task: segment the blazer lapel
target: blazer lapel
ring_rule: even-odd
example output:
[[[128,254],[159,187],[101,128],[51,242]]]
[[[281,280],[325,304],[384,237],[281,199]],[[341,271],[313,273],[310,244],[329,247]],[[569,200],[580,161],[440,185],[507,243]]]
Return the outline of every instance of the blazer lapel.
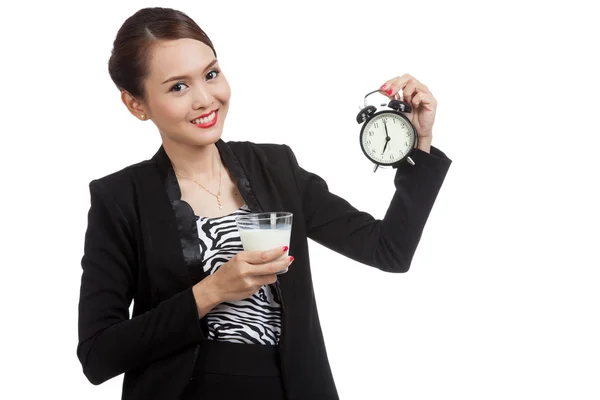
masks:
[[[189,254],[193,247],[186,242],[185,251],[182,252],[182,245],[185,240],[189,240],[188,236],[181,237],[181,228],[189,219],[189,212],[179,204],[174,204],[169,197],[175,194],[164,189],[170,186],[165,183],[170,179],[165,163],[168,159],[162,146],[152,159],[158,168],[138,168],[134,170],[137,175],[136,181],[138,186],[140,218],[142,224],[144,253],[148,267],[148,277],[153,284],[152,300],[155,304],[190,286],[191,280],[186,263],[191,258]]]
[[[216,143],[225,164],[228,168],[237,179],[238,189],[242,195],[247,204],[253,212],[261,212],[284,211],[282,202],[274,185],[273,178],[268,171],[268,166],[257,156],[249,145],[243,143],[235,142],[226,143],[220,140]]]
[[[229,144],[220,139],[216,144],[223,163],[237,181],[237,188],[245,202],[252,212],[256,213],[264,211],[264,198],[262,203],[256,196],[256,190],[254,190],[254,186],[257,182],[253,181],[251,186],[247,172],[242,165],[240,158],[241,156],[246,165],[249,165],[252,161],[247,158],[247,154],[243,153],[236,154]]]
[[[172,213],[175,219],[182,252],[185,264],[189,268],[193,265],[201,263],[202,257],[198,241],[197,223],[197,219],[192,208],[188,203],[181,199],[181,191],[178,183],[170,160],[162,145],[154,157],[162,183],[162,192],[166,192],[169,201],[171,205]]]

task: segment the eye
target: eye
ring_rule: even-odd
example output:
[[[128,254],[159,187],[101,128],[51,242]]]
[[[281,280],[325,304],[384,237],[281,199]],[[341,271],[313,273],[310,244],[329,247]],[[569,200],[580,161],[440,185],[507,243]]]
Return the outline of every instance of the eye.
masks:
[[[213,80],[217,78],[219,76],[220,72],[220,70],[219,69],[215,69],[210,71],[209,72],[207,75],[208,78],[211,74],[214,74],[214,78],[208,80]],[[176,88],[180,87],[180,85],[188,86],[186,84],[182,82],[177,82],[170,90],[170,91],[175,92],[182,92],[182,90],[176,90]]]
[[[179,82],[175,84],[171,89],[171,91],[176,92],[181,92],[181,90],[175,90],[175,88],[179,87],[181,85],[186,85],[182,82]]]
[[[220,73],[220,70],[216,69],[209,71],[209,74],[208,72],[207,77],[214,73],[215,75],[213,79],[216,79]]]

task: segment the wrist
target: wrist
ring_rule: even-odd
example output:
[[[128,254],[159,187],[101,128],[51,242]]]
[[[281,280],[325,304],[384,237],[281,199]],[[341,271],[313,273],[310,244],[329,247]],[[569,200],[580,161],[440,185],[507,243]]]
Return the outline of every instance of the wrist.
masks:
[[[418,143],[417,148],[422,151],[429,153],[430,153],[430,150],[432,141],[432,137],[431,136],[427,136],[425,137],[421,137],[418,139]]]
[[[192,290],[196,304],[198,312],[200,318],[204,317],[211,310],[221,302],[217,292],[213,286],[213,281],[214,277],[211,275],[203,279],[195,285],[193,286]]]

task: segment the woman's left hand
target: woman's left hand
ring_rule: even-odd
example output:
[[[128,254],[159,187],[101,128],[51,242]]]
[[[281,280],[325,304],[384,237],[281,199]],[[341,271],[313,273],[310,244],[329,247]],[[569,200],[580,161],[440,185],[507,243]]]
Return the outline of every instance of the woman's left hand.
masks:
[[[410,113],[405,114],[417,130],[420,143],[431,143],[432,137],[432,130],[435,118],[437,105],[437,101],[427,87],[409,74],[404,75],[388,80],[381,87],[382,93],[392,99],[400,99],[399,91],[402,90],[404,101],[411,105],[412,109]]]

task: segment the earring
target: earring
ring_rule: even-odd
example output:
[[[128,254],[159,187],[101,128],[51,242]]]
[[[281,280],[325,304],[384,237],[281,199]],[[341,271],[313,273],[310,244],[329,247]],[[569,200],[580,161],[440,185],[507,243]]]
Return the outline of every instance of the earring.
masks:
[[[142,114],[141,117],[142,120],[146,120],[144,119],[146,118],[144,114]]]

